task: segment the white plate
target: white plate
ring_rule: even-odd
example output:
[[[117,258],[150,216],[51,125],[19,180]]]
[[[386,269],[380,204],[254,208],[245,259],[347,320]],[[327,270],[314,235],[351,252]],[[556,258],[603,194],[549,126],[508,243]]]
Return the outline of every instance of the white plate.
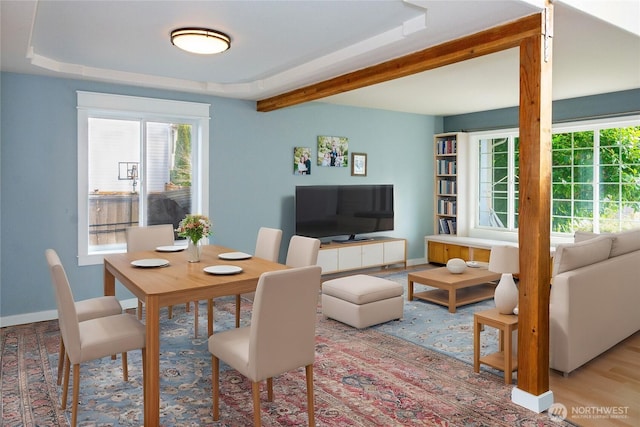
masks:
[[[182,251],[186,249],[186,246],[174,245],[170,245],[172,246],[162,246],[156,247],[155,251],[162,252],[177,252]]]
[[[131,265],[138,267],[143,267],[147,268],[154,267],[160,267],[164,266],[169,265],[169,261],[165,259],[160,259],[154,258],[152,259],[145,259],[135,260],[131,262]]]
[[[482,265],[478,262],[474,261],[467,261],[466,263],[468,267],[473,268],[478,268]]]
[[[222,253],[217,256],[221,259],[228,260],[243,260],[248,259],[252,257],[252,256],[253,255],[242,252],[230,252],[226,253]]]
[[[224,275],[236,274],[241,272],[244,270],[240,267],[231,265],[216,265],[214,266],[210,266],[203,268],[204,271],[211,274]]]

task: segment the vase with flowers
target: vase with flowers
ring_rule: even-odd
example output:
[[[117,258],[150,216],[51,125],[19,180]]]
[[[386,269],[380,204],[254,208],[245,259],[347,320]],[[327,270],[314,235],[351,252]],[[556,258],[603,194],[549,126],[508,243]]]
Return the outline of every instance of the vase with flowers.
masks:
[[[175,230],[179,236],[187,238],[188,242],[187,253],[188,262],[199,262],[201,253],[201,240],[212,234],[212,225],[208,217],[200,214],[189,214],[182,220],[180,222],[177,229]]]

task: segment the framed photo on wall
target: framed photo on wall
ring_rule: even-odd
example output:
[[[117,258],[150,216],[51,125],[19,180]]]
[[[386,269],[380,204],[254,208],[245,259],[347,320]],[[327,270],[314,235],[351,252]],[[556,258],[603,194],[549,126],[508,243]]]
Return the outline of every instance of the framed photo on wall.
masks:
[[[351,153],[351,164],[352,162],[351,175],[354,176],[367,176],[367,154],[363,153]]]
[[[294,175],[311,175],[311,151],[310,147],[294,147],[293,163],[293,167]]]
[[[348,147],[348,137],[332,136],[318,136],[318,155],[317,164],[318,166],[339,167],[349,167],[348,154],[349,156]]]

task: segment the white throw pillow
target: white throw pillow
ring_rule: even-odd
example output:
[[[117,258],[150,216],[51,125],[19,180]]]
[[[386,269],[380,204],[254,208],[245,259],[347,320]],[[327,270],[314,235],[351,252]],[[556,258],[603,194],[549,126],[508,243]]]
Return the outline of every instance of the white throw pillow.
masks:
[[[613,257],[621,255],[638,250],[640,250],[640,229],[636,229],[628,231],[622,232],[611,235],[613,238],[610,256]]]
[[[577,243],[569,244],[559,244],[556,248],[553,265],[553,274],[554,276],[565,271],[573,270],[578,268],[608,259],[611,251],[612,243],[612,236],[600,236]]]

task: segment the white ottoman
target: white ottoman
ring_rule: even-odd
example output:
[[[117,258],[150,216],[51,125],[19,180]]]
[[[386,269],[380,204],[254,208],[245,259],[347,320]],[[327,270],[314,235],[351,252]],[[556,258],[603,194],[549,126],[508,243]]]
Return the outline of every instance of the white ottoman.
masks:
[[[403,317],[403,286],[392,281],[362,274],[325,281],[322,285],[322,311],[325,316],[347,324],[356,328],[363,328]]]

